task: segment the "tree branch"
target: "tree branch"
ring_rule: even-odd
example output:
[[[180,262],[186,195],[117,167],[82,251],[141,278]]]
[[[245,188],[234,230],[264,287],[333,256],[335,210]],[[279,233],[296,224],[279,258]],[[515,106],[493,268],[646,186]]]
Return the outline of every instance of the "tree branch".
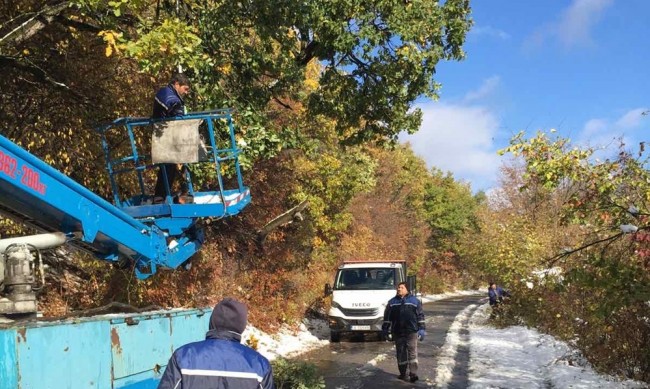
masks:
[[[56,19],[63,25],[73,27],[79,30],[83,31],[87,31],[95,33],[102,31],[102,28],[96,25],[71,19],[67,17],[59,15]]]
[[[292,222],[295,218],[296,219],[302,220],[301,212],[308,206],[308,200],[301,201],[301,203],[282,214],[276,217],[268,223],[262,228],[257,232],[257,239],[259,244],[262,245],[264,241],[270,232],[279,227]]]
[[[60,90],[65,91],[84,104],[89,104],[88,99],[84,96],[73,90],[63,83],[56,80],[42,68],[25,58],[21,58],[10,56],[6,56],[0,55],[0,68],[7,66],[13,66],[13,67],[29,73],[36,77],[40,81],[51,85]]]
[[[67,1],[50,6],[47,6],[35,13],[25,21],[12,30],[1,38],[0,39],[0,46],[4,45],[6,40],[11,40],[14,44],[18,44],[30,38],[41,30],[63,11],[71,5],[71,2]]]
[[[303,54],[298,57],[298,62],[301,66],[305,66],[315,57],[316,51],[319,46],[319,42],[314,40],[311,40],[307,45],[302,52],[302,53]]]
[[[582,250],[586,248],[597,244],[615,239],[623,235],[623,233],[619,233],[617,234],[597,241],[591,242],[578,248],[571,250],[566,251],[553,257],[548,260],[548,265],[553,266],[559,259],[567,257],[574,253]]]
[[[283,102],[277,97],[274,95],[272,95],[273,100],[274,100],[280,105],[285,108],[289,110],[293,110],[292,107],[287,104]]]
[[[596,241],[590,242],[586,244],[575,249],[569,250],[555,256],[548,259],[547,262],[549,266],[553,266],[559,259],[570,256],[570,255],[585,249],[589,247],[597,245],[601,243],[614,241],[615,240],[626,234],[621,232],[616,234]],[[640,227],[637,232],[642,230],[649,229],[650,227]]]

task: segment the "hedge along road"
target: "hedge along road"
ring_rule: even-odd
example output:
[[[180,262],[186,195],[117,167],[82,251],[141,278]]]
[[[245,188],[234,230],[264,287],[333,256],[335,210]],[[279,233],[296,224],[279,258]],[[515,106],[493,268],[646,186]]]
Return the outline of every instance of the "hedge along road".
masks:
[[[371,389],[380,388],[418,388],[435,387],[438,359],[449,329],[457,315],[468,306],[481,304],[487,300],[484,296],[462,296],[423,304],[425,315],[427,336],[424,341],[418,343],[419,376],[420,380],[414,384],[397,379],[398,374],[394,343],[381,341],[378,336],[372,335],[360,336],[342,336],[340,343],[332,343],[328,346],[303,354],[299,358],[315,364],[320,374],[325,378],[326,388],[350,389],[365,388]],[[461,345],[456,350],[453,371],[446,381],[450,388],[466,388],[468,380],[469,349]],[[459,333],[460,338],[468,337],[467,323],[463,321]]]

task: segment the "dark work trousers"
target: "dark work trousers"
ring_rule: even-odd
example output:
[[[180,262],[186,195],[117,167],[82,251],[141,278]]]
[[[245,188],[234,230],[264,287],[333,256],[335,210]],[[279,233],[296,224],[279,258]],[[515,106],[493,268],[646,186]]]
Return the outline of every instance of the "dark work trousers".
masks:
[[[184,170],[178,168],[177,164],[163,164],[163,166],[158,172],[157,179],[154,191],[154,197],[165,197],[166,195],[164,180],[162,171],[163,167],[166,171],[168,183],[173,197],[173,187],[175,182],[180,178],[182,179],[181,184],[181,192],[187,192],[187,184],[182,176]]]
[[[417,375],[418,368],[417,349],[417,333],[411,333],[409,334],[396,336],[395,341],[397,358],[400,375],[406,376],[407,366],[410,375]]]

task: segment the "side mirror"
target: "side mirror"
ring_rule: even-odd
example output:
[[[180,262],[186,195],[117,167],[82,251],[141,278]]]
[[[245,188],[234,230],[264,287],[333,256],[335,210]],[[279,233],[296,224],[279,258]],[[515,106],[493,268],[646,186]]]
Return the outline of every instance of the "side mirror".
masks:
[[[415,275],[411,275],[407,276],[407,285],[409,290],[412,295],[417,295],[417,276]]]
[[[331,285],[328,283],[326,283],[324,289],[324,295],[327,296],[331,295],[333,293]]]

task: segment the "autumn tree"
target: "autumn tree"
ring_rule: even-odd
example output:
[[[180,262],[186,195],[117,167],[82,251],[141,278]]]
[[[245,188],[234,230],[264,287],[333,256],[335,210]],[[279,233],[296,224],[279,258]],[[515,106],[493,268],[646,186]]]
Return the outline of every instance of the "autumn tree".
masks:
[[[553,334],[575,342],[595,365],[612,373],[648,380],[648,353],[639,352],[650,339],[650,330],[645,319],[649,314],[647,302],[650,298],[650,281],[648,247],[648,196],[650,192],[646,153],[643,143],[634,154],[623,145],[611,156],[592,148],[571,146],[568,139],[540,133],[528,139],[522,134],[517,135],[502,153],[512,153],[521,164],[507,168],[503,187],[492,198],[492,207],[484,211],[480,218],[481,234],[470,237],[464,246],[469,255],[488,276],[511,287],[514,293],[512,308],[519,319]]]

